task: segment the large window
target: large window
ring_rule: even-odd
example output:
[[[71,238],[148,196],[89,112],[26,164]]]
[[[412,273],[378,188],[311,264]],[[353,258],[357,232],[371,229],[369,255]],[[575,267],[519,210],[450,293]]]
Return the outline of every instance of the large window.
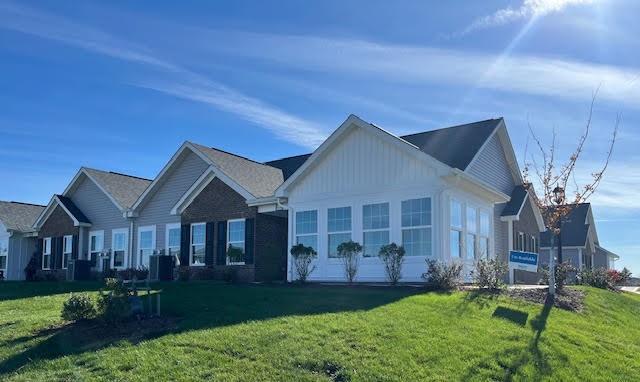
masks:
[[[309,211],[304,211],[296,212],[296,243],[311,247],[317,251],[318,249],[318,233],[317,214],[317,210],[313,210]]]
[[[478,246],[478,255],[483,258],[490,259],[490,248],[489,244],[490,232],[490,218],[488,213],[480,211],[480,228]]]
[[[154,254],[155,248],[155,238],[156,226],[146,226],[144,227],[139,227],[138,232],[138,265],[148,267],[149,263],[150,256]]]
[[[462,233],[463,229],[462,224],[463,219],[462,216],[462,204],[456,200],[452,200],[450,206],[450,239],[449,237],[450,245],[450,256],[453,258],[461,258],[462,256],[461,249],[462,251]]]
[[[91,231],[90,234],[89,254],[89,258],[92,267],[96,267],[98,259],[100,254],[104,248],[104,231]]]
[[[363,205],[363,255],[366,257],[377,257],[382,246],[389,244],[389,203],[381,203],[377,204]]]
[[[63,269],[67,269],[68,263],[72,256],[73,240],[73,236],[71,235],[67,235],[63,237],[63,246],[62,263],[62,267]]]
[[[339,208],[329,208],[327,212],[328,252],[329,257],[334,258],[339,256],[337,249],[338,246],[343,243],[352,240],[351,233],[351,207],[341,207]]]
[[[8,249],[9,239],[7,238],[0,238],[0,270],[2,270],[5,274],[4,276],[6,277],[7,264],[8,258]]]
[[[401,208],[402,242],[407,256],[432,256],[431,247],[432,233],[431,198],[421,198],[402,201]]]
[[[245,244],[245,219],[238,219],[236,220],[229,220],[227,223],[227,243],[228,247],[227,252],[227,265],[240,265],[244,264]]]
[[[166,227],[166,255],[170,256],[174,256],[177,262],[177,265],[180,265],[179,261],[180,259],[181,235],[181,227],[179,223],[172,224],[168,224]]]
[[[190,257],[190,266],[205,266],[205,251],[206,229],[206,224],[204,223],[191,224],[191,234]]]
[[[44,238],[43,241],[43,249],[42,264],[42,268],[43,270],[47,270],[51,269],[51,240],[53,240],[49,237],[50,238]]]
[[[465,248],[466,250],[466,259],[471,260],[477,258],[476,240],[477,234],[477,217],[476,210],[472,207],[467,207],[466,212],[466,228],[467,228]]]
[[[128,239],[128,233],[127,229],[119,229],[112,232],[112,242],[113,250],[111,262],[113,268],[118,269],[126,268],[126,263]]]

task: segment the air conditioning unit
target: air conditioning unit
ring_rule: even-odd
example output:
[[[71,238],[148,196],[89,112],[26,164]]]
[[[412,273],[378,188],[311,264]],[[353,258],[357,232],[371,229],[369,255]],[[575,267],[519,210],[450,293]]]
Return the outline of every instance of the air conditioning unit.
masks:
[[[68,263],[67,268],[66,277],[67,281],[85,281],[90,279],[91,261],[89,260],[73,260]]]
[[[172,256],[160,255],[152,255],[149,259],[149,274],[150,280],[157,281],[169,281],[173,280],[173,274],[174,260]]]

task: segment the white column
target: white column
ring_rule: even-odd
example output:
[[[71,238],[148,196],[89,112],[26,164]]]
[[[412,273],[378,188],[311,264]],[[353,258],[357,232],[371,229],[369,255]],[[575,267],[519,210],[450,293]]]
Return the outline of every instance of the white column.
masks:
[[[578,266],[579,270],[582,270],[583,266],[582,250],[580,247],[578,250]]]

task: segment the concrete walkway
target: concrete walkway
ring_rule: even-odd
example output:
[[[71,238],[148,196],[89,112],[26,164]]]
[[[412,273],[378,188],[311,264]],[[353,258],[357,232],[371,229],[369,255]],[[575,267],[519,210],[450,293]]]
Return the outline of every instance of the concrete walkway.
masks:
[[[631,286],[627,287],[620,287],[620,289],[621,291],[633,293],[640,294],[640,287],[634,286]]]

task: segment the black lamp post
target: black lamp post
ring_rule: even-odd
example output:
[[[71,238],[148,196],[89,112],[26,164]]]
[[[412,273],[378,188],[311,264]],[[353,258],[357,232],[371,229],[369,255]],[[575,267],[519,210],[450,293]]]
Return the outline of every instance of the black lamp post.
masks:
[[[558,248],[558,262],[560,265],[563,261],[562,252],[562,238],[561,234],[562,226],[562,214],[561,212],[557,222],[558,226],[558,232],[557,236]],[[554,188],[553,192],[556,205],[559,207],[564,204],[565,196],[565,192],[563,188],[559,186]]]

